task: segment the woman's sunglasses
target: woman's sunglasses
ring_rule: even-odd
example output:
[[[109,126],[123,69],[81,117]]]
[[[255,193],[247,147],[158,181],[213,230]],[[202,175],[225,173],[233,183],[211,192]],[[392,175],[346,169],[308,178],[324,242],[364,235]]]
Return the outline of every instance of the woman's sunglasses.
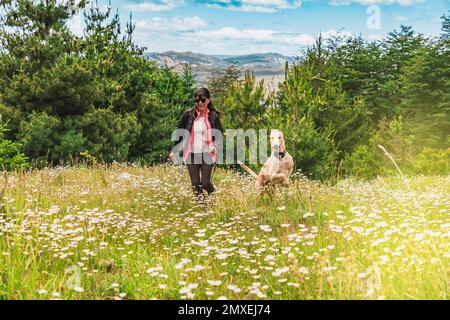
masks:
[[[200,98],[195,98],[195,102],[197,103],[202,102],[200,103],[205,103],[206,102],[206,98],[204,97]]]

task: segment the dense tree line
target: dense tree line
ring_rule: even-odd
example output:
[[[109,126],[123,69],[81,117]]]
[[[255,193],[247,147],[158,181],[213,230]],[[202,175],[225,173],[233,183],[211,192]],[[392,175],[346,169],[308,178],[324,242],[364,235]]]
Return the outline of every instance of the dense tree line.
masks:
[[[392,32],[382,41],[368,41],[360,36],[344,37],[338,35],[325,41],[321,38],[291,65],[286,65],[285,80],[280,84],[278,92],[267,92],[262,82],[256,83],[251,75],[246,74],[243,80],[228,86],[227,92],[221,92],[219,109],[224,111],[227,124],[245,128],[252,127],[281,128],[286,134],[290,151],[294,156],[298,168],[316,178],[327,178],[338,175],[351,175],[370,179],[378,174],[387,174],[393,167],[378,146],[384,145],[407,173],[448,174],[450,170],[450,76],[449,15],[442,18],[442,34],[435,38],[428,38],[414,31],[411,27],[405,26]],[[225,74],[221,76],[226,84],[230,77]],[[214,78],[211,85],[222,82]],[[234,75],[236,70],[230,69],[230,75]]]
[[[170,135],[179,113],[190,105],[193,92],[193,79],[187,70],[185,76],[180,76],[168,68],[160,68],[142,57],[143,49],[135,46],[132,39],[134,26],[129,22],[123,31],[117,14],[112,14],[111,8],[105,11],[100,10],[98,6],[87,6],[86,1],[0,1],[4,12],[1,17],[0,46],[0,111],[10,130],[6,138],[21,142],[24,153],[35,163],[58,163],[70,160],[76,161],[81,152],[87,152],[101,161],[138,161],[152,162],[159,161],[170,147]],[[77,37],[67,28],[67,23],[76,13],[86,8],[84,37]]]
[[[164,161],[171,146],[170,137],[181,113],[192,105],[192,97],[196,84],[190,66],[186,65],[182,75],[170,68],[157,66],[143,57],[144,48],[137,47],[133,41],[134,25],[129,21],[123,29],[117,14],[82,1],[67,0],[63,1],[0,0],[1,13],[0,46],[0,165],[9,170],[24,162],[37,166],[43,164],[77,163],[82,153],[107,163],[114,161],[136,161],[148,164]],[[222,113],[225,128],[279,128],[285,132],[289,150],[296,160],[297,168],[315,178],[326,178],[346,174],[368,178],[384,173],[391,167],[377,146],[383,144],[406,169],[413,173],[448,173],[450,152],[449,137],[450,66],[449,45],[449,16],[442,16],[442,35],[435,38],[428,38],[405,26],[388,34],[384,41],[370,42],[358,36],[344,38],[337,36],[326,41],[321,38],[291,65],[286,65],[285,78],[276,92],[269,92],[263,81],[256,81],[251,71],[243,71],[234,66],[210,77],[209,85],[216,106]],[[84,35],[78,38],[68,29],[67,21],[84,9]]]

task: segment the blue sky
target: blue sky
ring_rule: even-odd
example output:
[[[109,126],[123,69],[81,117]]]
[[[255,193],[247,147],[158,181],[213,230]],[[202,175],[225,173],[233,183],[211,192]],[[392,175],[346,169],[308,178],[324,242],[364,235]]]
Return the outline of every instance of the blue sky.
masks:
[[[147,51],[190,51],[208,54],[243,54],[261,52],[277,52],[289,55],[297,55],[300,49],[310,45],[321,31],[326,36],[341,31],[344,35],[361,34],[368,39],[374,40],[384,38],[389,31],[398,28],[401,24],[412,25],[414,29],[426,35],[435,36],[440,33],[440,17],[450,9],[450,0],[129,0],[123,1],[111,0],[112,8],[118,8],[123,23],[128,19],[131,11],[136,25],[135,40],[139,45],[147,47]],[[102,5],[108,5],[108,0],[97,0]],[[74,21],[73,29],[80,28]]]

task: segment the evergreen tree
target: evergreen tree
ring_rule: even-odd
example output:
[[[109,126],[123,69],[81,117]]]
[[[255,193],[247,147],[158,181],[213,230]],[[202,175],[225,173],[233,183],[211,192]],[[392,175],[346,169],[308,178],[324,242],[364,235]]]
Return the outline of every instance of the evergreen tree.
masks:
[[[389,33],[387,39],[383,43],[384,54],[383,58],[387,62],[387,67],[384,71],[387,77],[380,87],[382,95],[379,103],[384,106],[384,114],[391,116],[399,112],[398,107],[401,102],[402,86],[400,80],[404,73],[406,68],[425,46],[427,40],[421,34],[417,34],[410,26],[403,26],[402,24],[400,31],[395,30]]]
[[[5,132],[10,131],[3,122],[2,115],[0,113],[0,170],[14,170],[20,168],[28,168],[27,158],[21,151],[21,146],[17,143],[13,142],[5,137]]]
[[[217,108],[221,110],[224,105],[224,100],[230,88],[233,84],[237,83],[241,76],[242,70],[235,64],[231,64],[231,65],[221,70],[213,72],[212,76],[208,77],[207,86],[211,94],[214,98],[214,103]]]
[[[246,70],[243,81],[231,83],[228,88],[227,93],[224,99],[224,107],[221,109],[224,115],[223,122],[225,127],[240,128],[244,129],[253,128],[257,128],[263,124],[266,110],[270,104],[270,100],[267,97],[267,92],[264,84],[264,80],[260,80],[257,84],[255,76],[250,70]]]
[[[407,126],[412,134],[416,137],[416,146],[419,152],[424,146],[435,148],[446,148],[450,146],[450,71],[450,49],[448,37],[443,36],[426,47],[422,48],[411,60],[407,66],[401,79],[402,97],[401,110],[408,120]],[[442,30],[444,35],[448,26],[448,18],[442,17]]]
[[[367,131],[367,118],[365,104],[360,98],[349,98],[342,88],[340,80],[334,78],[334,74],[339,71],[320,37],[315,45],[308,51],[305,57],[286,71],[285,81],[281,83],[278,98],[280,108],[283,116],[290,125],[295,126],[304,118],[310,119],[318,130],[331,130],[334,134],[334,139],[338,149],[341,153],[340,157],[347,153],[352,151],[354,147],[368,138]]]
[[[67,23],[77,12],[85,7],[87,1],[58,1],[54,0],[38,1],[25,0],[21,1],[0,1],[1,6],[4,12],[0,19],[0,23],[4,26],[0,32],[0,40],[2,51],[0,62],[0,86],[4,103],[19,109],[23,112],[40,111],[61,115],[72,114],[79,114],[88,108],[96,95],[95,86],[91,86],[92,76],[86,65],[78,55],[80,49],[79,42],[68,29]]]
[[[450,15],[446,15],[444,14],[441,18],[442,22],[442,26],[441,31],[442,29],[441,35],[441,39],[445,40],[449,40],[450,38]]]

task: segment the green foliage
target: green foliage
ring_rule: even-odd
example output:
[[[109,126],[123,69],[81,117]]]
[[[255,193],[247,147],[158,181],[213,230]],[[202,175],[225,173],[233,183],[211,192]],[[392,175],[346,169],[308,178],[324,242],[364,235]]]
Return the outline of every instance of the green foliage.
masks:
[[[112,15],[111,8],[104,10],[95,5],[84,11],[85,18],[84,35],[81,39],[73,35],[66,27],[66,23],[75,13],[85,8],[86,2],[80,2],[69,11],[68,2],[43,1],[39,2],[28,1],[16,2],[2,1],[5,14],[1,20],[6,26],[20,28],[24,33],[15,33],[4,30],[0,33],[1,44],[4,49],[0,55],[0,83],[1,111],[10,120],[11,138],[23,141],[25,153],[33,159],[58,163],[65,160],[78,158],[81,151],[87,151],[103,162],[134,160],[138,158],[153,162],[161,158],[155,154],[166,154],[171,144],[168,138],[179,116],[192,102],[194,80],[190,67],[186,66],[184,75],[180,76],[171,68],[157,68],[154,63],[146,60],[142,55],[143,49],[134,45],[132,38],[134,26],[131,22],[127,23],[125,32],[122,32],[118,13]]]
[[[401,26],[400,30],[395,30],[389,33],[386,40],[378,42],[368,42],[361,37],[351,37],[340,42],[332,53],[332,58],[337,67],[337,71],[332,74],[333,78],[341,80],[343,89],[352,97],[362,97],[366,103],[372,122],[375,126],[382,117],[392,117],[398,114],[398,106],[400,106],[402,85],[400,80],[409,64],[425,45],[427,41],[422,35],[415,33],[411,27]]]
[[[5,126],[2,119],[2,115],[0,113],[0,170],[15,170],[21,168],[28,168],[27,157],[21,152],[20,148],[21,148],[20,144],[11,141],[5,138],[5,134],[8,130]]]
[[[384,146],[397,162],[408,162],[413,156],[413,145],[414,137],[408,134],[404,127],[404,120],[401,116],[390,120],[383,118],[378,127],[378,130],[374,133],[369,142],[369,143],[375,151],[379,145]],[[388,159],[383,156],[381,152],[376,152],[380,155],[377,160],[381,163],[385,162],[389,166],[391,166]]]
[[[7,123],[7,129],[4,133],[4,136],[8,139],[13,140],[15,139],[15,135],[19,130],[21,120],[23,117],[23,115],[19,109],[4,105],[1,101],[1,95],[0,97],[0,114],[5,125],[5,127]]]
[[[246,70],[242,81],[235,82],[230,85],[224,99],[224,107],[220,110],[224,113],[223,121],[224,127],[232,127],[245,129],[252,128],[257,128],[263,124],[267,108],[270,106],[271,102],[267,95],[263,80],[257,83],[254,75],[251,71]]]
[[[281,127],[285,136],[286,142],[289,146],[289,153],[293,156],[296,165],[296,169],[299,169],[310,177],[317,179],[326,179],[332,177],[336,172],[336,163],[338,154],[332,137],[333,133],[330,129],[318,130],[311,119],[303,117],[296,126],[289,126]]]
[[[140,132],[140,126],[135,116],[131,114],[127,114],[123,115],[114,113],[111,109],[97,109],[89,112],[81,116],[71,119],[69,126],[77,131],[82,133],[82,135],[71,134],[79,143],[84,136],[86,142],[85,147],[89,153],[101,161],[106,162],[110,162],[114,161],[121,162],[126,162],[128,158],[130,146],[134,144]]]
[[[136,112],[136,117],[142,127],[141,133],[134,144],[132,158],[137,159],[146,163],[150,163],[161,162],[167,154],[167,150],[170,150],[172,146],[170,139],[172,132],[178,123],[178,118],[180,115],[181,109],[179,112],[177,107],[170,108],[166,108],[162,102],[155,97],[148,97],[143,104],[141,104]]]
[[[387,115],[391,115],[398,111],[397,108],[401,101],[401,97],[402,84],[400,80],[407,67],[411,62],[419,53],[426,44],[426,40],[421,34],[417,34],[410,26],[405,26],[401,25],[400,31],[395,30],[389,33],[386,41],[382,42],[381,45],[384,53],[383,58],[386,64],[385,74],[386,76],[384,80],[380,85],[380,89],[384,94],[380,100],[381,104],[390,107],[387,111]]]
[[[401,105],[402,113],[408,117],[408,128],[411,134],[415,136],[415,143],[417,147],[417,152],[425,146],[433,148],[439,148],[450,146],[450,61],[450,43],[448,39],[439,39],[426,48],[421,49],[419,53],[414,57],[406,68],[401,80],[402,90],[402,101]]]
[[[446,40],[450,40],[450,15],[446,15],[444,14],[441,18],[442,22],[442,26],[441,31],[442,29],[441,38],[441,39]]]
[[[416,156],[411,162],[408,168],[408,171],[413,174],[434,175],[446,175],[450,174],[450,148],[444,149],[440,149],[424,148],[421,153]]]
[[[408,167],[414,155],[413,148],[413,136],[408,135],[404,127],[404,121],[401,116],[392,120],[384,119],[381,120],[377,129],[372,135],[368,143],[358,146],[352,153],[347,155],[343,162],[343,170],[345,174],[367,179],[373,178],[378,175],[387,174],[392,173],[393,166],[392,162],[385,156],[378,146],[381,145],[390,153],[398,164],[403,168]]]
[[[333,159],[337,161],[343,158],[345,154],[352,151],[354,147],[368,138],[367,119],[365,105],[361,99],[350,99],[342,89],[340,80],[334,79],[333,74],[337,71],[334,61],[320,39],[306,54],[304,58],[290,68],[286,66],[286,80],[280,84],[278,99],[282,115],[285,120],[290,126],[290,130],[296,126],[301,126],[301,119],[308,118],[307,123],[311,132],[317,132],[324,142],[324,146],[332,140],[333,148],[326,147],[327,152],[324,156],[327,160],[327,165],[322,170],[314,170],[320,177],[331,176],[335,170],[329,170],[328,175],[324,173],[326,168],[336,167],[336,163],[332,164],[328,163]],[[315,153],[325,151],[319,144]],[[301,158],[295,158],[298,163],[302,162]]]
[[[196,82],[191,66],[185,65],[181,75],[172,68],[157,66],[143,57],[144,49],[135,45],[133,39],[134,24],[130,21],[122,29],[118,12],[113,13],[111,8],[101,9],[96,2],[87,9],[87,1],[0,1],[2,11],[0,36],[0,113],[6,121],[1,133],[2,159],[19,163],[25,159],[21,151],[32,160],[58,163],[78,159],[83,152],[102,162],[123,161],[138,161],[152,163],[164,161],[172,144],[169,138],[182,113],[192,105]],[[214,104],[221,113],[224,129],[281,129],[285,134],[289,151],[294,157],[297,167],[314,178],[324,179],[334,176],[341,166],[345,174],[366,178],[388,173],[392,165],[379,149],[378,144],[383,145],[407,172],[435,174],[449,172],[445,162],[448,158],[450,117],[450,88],[449,16],[445,14],[442,18],[442,34],[436,38],[427,38],[405,25],[391,32],[384,41],[369,42],[360,37],[336,37],[325,42],[321,38],[291,65],[286,64],[285,77],[276,94],[268,91],[263,81],[257,82],[251,71],[246,70],[242,80],[240,68],[233,65],[212,75],[207,82]],[[77,37],[67,28],[67,22],[82,10],[85,18],[83,37]]]
[[[51,161],[53,156],[52,152],[54,147],[58,142],[58,132],[61,126],[61,120],[55,116],[49,115],[44,112],[39,113],[37,112],[32,112],[28,118],[22,121],[20,131],[18,136],[23,146],[25,154],[33,159]]]
[[[331,75],[335,79],[340,80],[342,84],[342,89],[351,97],[363,97],[367,107],[372,123],[376,123],[382,115],[387,113],[383,104],[379,101],[384,94],[380,90],[380,84],[386,81],[385,76],[386,63],[383,57],[383,52],[380,45],[375,42],[368,42],[361,37],[351,37],[345,40],[341,40],[341,42],[335,49],[331,57],[338,71]]]
[[[86,63],[81,57],[65,56],[61,56],[55,60],[54,64],[48,67],[43,67],[31,74],[23,72],[15,74],[12,78],[8,88],[5,88],[4,101],[10,105],[17,105],[24,112],[45,112],[52,115],[64,116],[71,115],[82,114],[88,110],[99,94],[97,88],[93,82],[93,76]]]
[[[224,100],[230,88],[233,84],[237,83],[242,73],[242,70],[234,64],[232,64],[226,68],[212,74],[208,79],[207,85],[211,94],[214,98],[214,102],[216,107],[221,110],[225,107]]]
[[[74,159],[76,163],[81,153],[86,150],[87,140],[81,132],[77,132],[73,129],[69,129],[68,131],[65,131],[58,136],[58,142],[53,146],[52,155],[58,158],[63,161],[66,159]]]
[[[104,162],[119,161],[127,161],[130,146],[135,142],[140,130],[140,126],[134,115],[124,115],[116,114],[108,109],[96,109],[79,116],[67,117],[62,121],[58,117],[49,115],[45,113],[32,113],[27,121],[22,122],[20,133],[20,138],[26,154],[36,159],[43,159],[58,162],[65,159],[76,158],[81,151],[87,151]]]
[[[374,149],[369,146],[365,145],[359,145],[351,154],[347,155],[343,162],[343,170],[346,175],[357,177],[359,178],[370,179],[375,177],[379,171],[379,164],[376,158],[376,154],[374,153]]]

